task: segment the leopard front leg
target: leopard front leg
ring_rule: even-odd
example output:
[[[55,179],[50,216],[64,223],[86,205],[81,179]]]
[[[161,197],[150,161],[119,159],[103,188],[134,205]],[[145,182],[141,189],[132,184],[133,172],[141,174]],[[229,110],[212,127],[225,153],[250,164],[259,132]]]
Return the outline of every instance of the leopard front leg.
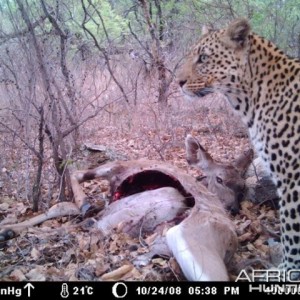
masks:
[[[296,185],[295,180],[290,180],[289,183],[282,184],[282,186],[280,189],[282,193],[280,205],[281,236],[281,240],[283,247],[283,262],[279,266],[280,269],[284,270],[288,273],[286,277],[287,279],[294,280],[300,277],[300,201],[299,197],[300,193],[300,187]],[[284,180],[288,182],[288,179]]]

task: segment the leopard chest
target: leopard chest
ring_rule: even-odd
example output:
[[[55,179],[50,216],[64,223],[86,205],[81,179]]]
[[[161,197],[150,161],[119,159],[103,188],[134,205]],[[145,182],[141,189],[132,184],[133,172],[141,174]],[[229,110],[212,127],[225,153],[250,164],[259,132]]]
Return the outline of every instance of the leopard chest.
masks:
[[[258,153],[262,158],[265,163],[266,167],[270,172],[275,182],[279,181],[286,183],[294,179],[295,175],[300,167],[300,108],[299,101],[294,101],[295,98],[288,98],[280,97],[277,102],[273,101],[270,105],[256,105],[251,115],[247,122],[252,143]]]

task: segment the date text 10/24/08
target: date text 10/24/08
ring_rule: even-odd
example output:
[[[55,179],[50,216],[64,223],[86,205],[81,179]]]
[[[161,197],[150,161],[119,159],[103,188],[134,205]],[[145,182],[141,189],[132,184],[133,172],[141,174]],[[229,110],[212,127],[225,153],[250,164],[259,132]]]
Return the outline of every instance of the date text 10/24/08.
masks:
[[[209,295],[245,295],[249,294],[256,295],[254,294],[289,295],[297,295],[299,298],[300,292],[300,284],[266,283],[255,283],[251,284],[247,283],[241,283],[238,285],[230,285],[222,283],[216,283],[215,287],[211,285],[207,286],[203,284],[198,286],[193,284],[194,285],[167,286],[139,286],[134,290],[138,296],[157,295],[157,296],[170,295],[192,296]]]

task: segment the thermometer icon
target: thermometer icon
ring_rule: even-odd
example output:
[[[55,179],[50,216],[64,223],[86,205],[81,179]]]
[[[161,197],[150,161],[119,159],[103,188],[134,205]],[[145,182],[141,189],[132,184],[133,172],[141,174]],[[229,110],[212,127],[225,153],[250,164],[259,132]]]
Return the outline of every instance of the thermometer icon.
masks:
[[[68,298],[69,296],[68,285],[65,283],[62,284],[62,289],[60,294],[62,298]]]

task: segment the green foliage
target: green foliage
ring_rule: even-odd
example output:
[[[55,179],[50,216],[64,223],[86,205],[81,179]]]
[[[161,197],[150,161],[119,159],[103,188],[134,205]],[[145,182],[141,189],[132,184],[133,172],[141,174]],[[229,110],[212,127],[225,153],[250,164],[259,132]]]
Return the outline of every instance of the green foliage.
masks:
[[[196,17],[200,24],[203,23],[212,24],[216,29],[222,27],[231,20],[238,17],[244,17],[250,20],[254,31],[272,41],[275,43],[286,52],[292,55],[298,55],[300,45],[298,41],[300,32],[300,4],[299,0],[229,0],[225,1],[221,0],[190,0],[185,3],[191,3],[190,7],[193,7],[194,10],[187,15],[192,15],[192,18]]]
[[[166,44],[171,43],[176,44],[178,49],[192,41],[200,35],[202,24],[212,25],[216,28],[222,27],[235,17],[245,17],[250,20],[254,31],[273,41],[281,48],[292,55],[296,55],[300,52],[298,43],[300,28],[300,0],[170,0],[152,0],[147,2],[151,13],[151,20],[155,27],[156,33],[163,25],[163,39]],[[133,0],[44,0],[48,8],[52,8],[57,18],[64,28],[73,35],[79,33],[85,40],[91,40],[82,29],[82,23],[84,19],[84,11],[82,5],[82,1],[88,13],[86,21],[86,26],[97,38],[102,47],[107,47],[111,42],[118,44],[134,41],[128,27],[129,22],[134,32],[141,41],[149,41],[147,28],[139,0]],[[18,29],[24,29],[25,25],[16,4],[16,0],[7,0],[0,3],[0,28],[7,33],[13,32],[17,28],[11,21],[11,16],[15,16],[15,20],[19,20]],[[29,16],[33,22],[43,15],[40,0],[26,0],[23,5],[28,5]],[[51,31],[52,25],[47,21],[42,28],[47,31]],[[159,19],[158,6],[160,7],[163,19]]]
[[[253,1],[253,15],[251,18],[252,25],[254,30],[267,38],[271,40],[275,43],[286,52],[290,52],[292,55],[296,55],[294,48],[298,47],[296,44],[295,37],[297,39],[296,35],[300,33],[300,2],[297,0],[281,0],[273,1],[275,0],[261,1]]]
[[[100,40],[104,40],[105,38],[104,30],[103,26],[101,22],[100,15],[102,16],[104,26],[108,33],[111,40],[118,40],[122,35],[126,34],[128,29],[126,20],[112,8],[111,4],[106,0],[95,0],[91,1],[95,8],[90,7],[89,11],[92,17],[87,24],[87,28],[91,30],[92,33],[98,36]],[[84,2],[89,2],[88,0]]]

